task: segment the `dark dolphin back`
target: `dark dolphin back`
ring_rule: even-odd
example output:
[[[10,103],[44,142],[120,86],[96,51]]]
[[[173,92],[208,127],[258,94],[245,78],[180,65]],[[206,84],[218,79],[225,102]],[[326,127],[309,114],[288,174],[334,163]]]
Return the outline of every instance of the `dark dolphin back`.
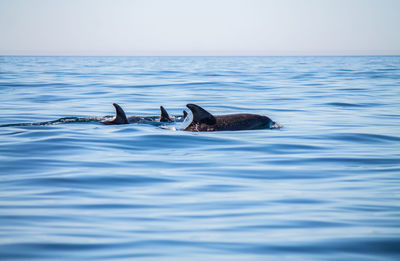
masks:
[[[113,124],[127,124],[129,123],[125,113],[124,111],[118,104],[114,103],[113,104],[114,108],[115,106],[116,114],[113,120],[104,122],[102,123],[110,125]]]
[[[231,114],[219,116],[214,116],[199,106],[192,104],[188,104],[187,106],[191,111],[193,115],[193,119],[191,123],[183,130],[188,131],[225,131],[246,130],[250,130],[270,128],[273,123],[268,117],[260,115],[254,114]]]
[[[160,122],[170,122],[172,121],[169,116],[167,112],[163,106],[160,106],[161,113]]]
[[[216,118],[210,113],[205,110],[199,106],[194,104],[187,104],[187,106],[191,111],[193,115],[193,118],[192,123],[204,123],[210,125],[212,125],[216,123]]]

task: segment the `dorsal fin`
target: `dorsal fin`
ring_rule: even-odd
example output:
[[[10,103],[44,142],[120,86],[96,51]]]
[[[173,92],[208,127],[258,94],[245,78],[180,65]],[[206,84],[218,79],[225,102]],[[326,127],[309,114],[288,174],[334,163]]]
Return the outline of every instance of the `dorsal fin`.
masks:
[[[183,118],[186,119],[186,118],[188,115],[188,114],[184,109],[183,114]]]
[[[199,123],[203,123],[207,124],[212,125],[216,123],[216,120],[214,116],[210,113],[205,110],[199,106],[194,104],[187,104],[187,106],[191,111],[193,115],[193,119],[192,122]]]
[[[126,115],[124,111],[118,104],[114,103],[113,102],[113,106],[114,106],[116,110],[116,114],[114,119],[112,121],[113,124],[127,124],[129,123],[127,119]]]
[[[161,113],[160,122],[170,122],[172,121],[169,116],[167,112],[163,106],[160,106]]]

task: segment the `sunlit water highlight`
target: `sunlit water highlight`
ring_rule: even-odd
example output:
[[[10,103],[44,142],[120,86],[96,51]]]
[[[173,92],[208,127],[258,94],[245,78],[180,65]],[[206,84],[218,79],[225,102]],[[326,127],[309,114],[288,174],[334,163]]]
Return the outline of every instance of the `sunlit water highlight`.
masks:
[[[0,194],[0,260],[7,260],[186,260],[398,260],[400,256],[400,57],[0,57]],[[195,103],[216,114],[253,113],[265,115],[284,126],[280,129],[268,130],[195,133],[182,131],[182,123],[161,125],[157,124],[102,125],[98,120],[114,114],[113,102],[119,103],[129,115],[158,116],[160,104],[172,115],[180,116],[187,103]]]

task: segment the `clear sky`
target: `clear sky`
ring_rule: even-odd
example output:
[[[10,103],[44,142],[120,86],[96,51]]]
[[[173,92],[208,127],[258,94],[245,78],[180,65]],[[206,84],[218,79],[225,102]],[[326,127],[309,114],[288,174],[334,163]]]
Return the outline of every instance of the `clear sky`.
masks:
[[[400,0],[0,0],[0,55],[372,55],[376,54],[391,55],[400,55]]]

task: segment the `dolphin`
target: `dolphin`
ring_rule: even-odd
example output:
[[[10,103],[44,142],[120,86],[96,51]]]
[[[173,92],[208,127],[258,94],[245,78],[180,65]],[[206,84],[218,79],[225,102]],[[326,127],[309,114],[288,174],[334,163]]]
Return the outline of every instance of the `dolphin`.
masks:
[[[199,106],[194,104],[187,104],[186,106],[190,109],[193,115],[192,122],[183,130],[186,131],[200,132],[207,131],[226,131],[249,130],[260,129],[273,128],[276,123],[266,116],[259,115],[255,114],[234,114],[218,116],[214,116]]]
[[[116,113],[115,117],[112,120],[104,121],[101,123],[108,125],[128,124],[131,123],[152,122],[156,120],[155,119],[151,117],[149,117],[131,116],[127,117],[124,111],[118,104],[114,103],[113,104],[114,108],[115,106]],[[160,106],[161,114],[159,121],[160,122],[170,122],[172,121],[169,116],[167,112],[163,106]]]

